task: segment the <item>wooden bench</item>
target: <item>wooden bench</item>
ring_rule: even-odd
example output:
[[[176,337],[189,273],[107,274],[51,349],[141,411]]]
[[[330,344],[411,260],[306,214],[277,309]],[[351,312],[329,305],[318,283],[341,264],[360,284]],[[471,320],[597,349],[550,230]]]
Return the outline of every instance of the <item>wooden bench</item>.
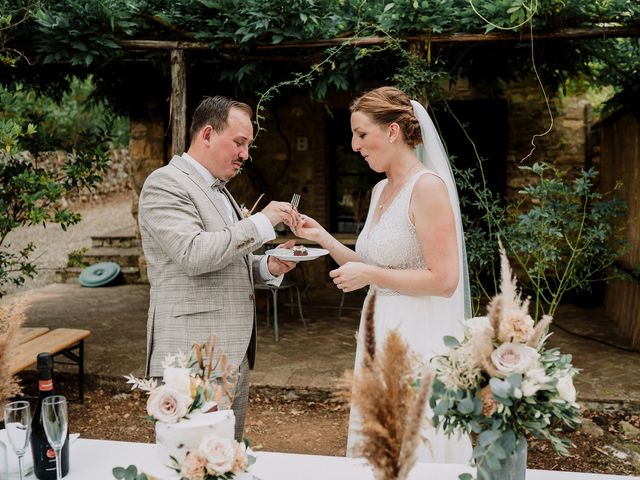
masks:
[[[45,327],[38,327],[32,328],[24,327],[19,330],[18,337],[18,352],[12,360],[12,374],[16,374],[27,368],[37,364],[37,355],[42,352],[49,352],[52,356],[63,355],[72,362],[57,362],[60,363],[69,363],[78,366],[80,403],[84,401],[84,339],[91,335],[90,330],[79,329],[59,328],[51,330]]]

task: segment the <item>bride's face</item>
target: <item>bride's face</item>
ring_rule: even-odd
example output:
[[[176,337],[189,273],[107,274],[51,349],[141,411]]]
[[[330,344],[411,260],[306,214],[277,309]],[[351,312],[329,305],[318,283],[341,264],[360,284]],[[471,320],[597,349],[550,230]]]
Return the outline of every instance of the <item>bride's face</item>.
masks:
[[[352,149],[361,154],[369,165],[371,169],[377,172],[382,172],[387,171],[389,146],[389,132],[385,128],[374,122],[369,115],[359,111],[352,113],[351,118],[352,140]]]

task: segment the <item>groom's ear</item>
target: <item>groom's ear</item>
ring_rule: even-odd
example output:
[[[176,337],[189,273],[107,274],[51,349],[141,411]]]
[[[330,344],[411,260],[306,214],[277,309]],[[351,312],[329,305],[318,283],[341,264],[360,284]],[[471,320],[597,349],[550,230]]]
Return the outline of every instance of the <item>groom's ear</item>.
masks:
[[[211,125],[207,125],[200,131],[199,135],[202,140],[205,144],[209,146],[211,142],[214,131],[212,126]]]

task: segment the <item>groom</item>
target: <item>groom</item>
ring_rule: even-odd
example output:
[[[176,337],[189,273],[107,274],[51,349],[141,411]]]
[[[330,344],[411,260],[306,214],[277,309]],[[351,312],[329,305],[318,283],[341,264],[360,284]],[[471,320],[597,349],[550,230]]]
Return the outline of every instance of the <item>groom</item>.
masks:
[[[249,156],[248,149],[253,138],[252,111],[248,105],[220,96],[205,98],[194,111],[190,132],[191,141],[188,151],[180,156],[174,156],[169,164],[155,171],[146,179],[140,195],[139,221],[142,244],[147,263],[150,286],[150,301],[147,326],[147,347],[146,376],[162,377],[162,362],[166,355],[189,351],[194,343],[204,343],[213,335],[217,336],[217,349],[227,354],[231,363],[239,367],[240,375],[232,407],[236,418],[235,438],[241,441],[248,404],[249,372],[255,363],[256,333],[254,294],[254,278],[278,285],[284,274],[297,264],[272,257],[256,256],[251,253],[276,235],[273,227],[281,221],[293,228],[300,220],[297,212],[287,202],[271,202],[260,212],[246,219],[242,217],[239,207],[225,186],[238,172]]]

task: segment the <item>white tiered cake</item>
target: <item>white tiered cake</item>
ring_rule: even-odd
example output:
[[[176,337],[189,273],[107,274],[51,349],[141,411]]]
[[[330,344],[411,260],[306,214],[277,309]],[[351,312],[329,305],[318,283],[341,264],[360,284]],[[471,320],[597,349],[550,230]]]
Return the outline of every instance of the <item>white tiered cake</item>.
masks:
[[[182,420],[173,424],[159,422],[155,423],[156,437],[156,457],[162,465],[172,465],[171,456],[181,464],[188,452],[197,449],[202,439],[208,435],[214,435],[221,438],[234,439],[235,417],[231,409],[198,414],[187,420]]]

